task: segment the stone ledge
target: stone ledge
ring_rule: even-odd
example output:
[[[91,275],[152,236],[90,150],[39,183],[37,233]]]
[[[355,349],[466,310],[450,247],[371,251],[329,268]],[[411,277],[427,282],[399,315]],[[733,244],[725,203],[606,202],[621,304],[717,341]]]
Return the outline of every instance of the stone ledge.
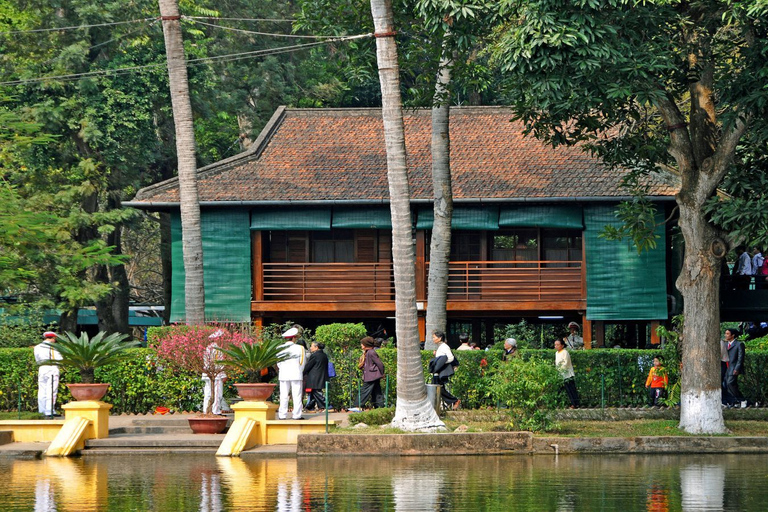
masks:
[[[464,455],[487,454],[529,454],[532,450],[533,435],[528,432],[509,432],[507,433],[465,433],[419,434],[358,435],[350,434],[306,434],[298,437],[297,446],[297,455]]]
[[[0,431],[0,445],[8,444],[13,442],[13,431],[7,430],[9,431]]]

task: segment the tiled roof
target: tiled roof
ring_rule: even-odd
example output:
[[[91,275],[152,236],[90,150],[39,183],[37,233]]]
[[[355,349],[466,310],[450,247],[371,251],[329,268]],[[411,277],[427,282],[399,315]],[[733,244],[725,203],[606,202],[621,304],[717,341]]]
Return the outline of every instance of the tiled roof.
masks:
[[[199,196],[202,203],[213,201],[252,202],[275,201],[367,201],[388,199],[386,158],[380,109],[279,109],[257,141],[247,152],[211,165],[199,171]],[[452,107],[450,113],[451,159],[454,199],[529,199],[627,196],[627,191],[619,187],[623,173],[609,171],[596,160],[577,147],[552,148],[531,137],[524,137],[522,123],[510,121],[512,115],[508,109],[496,107]],[[432,199],[430,146],[431,134],[431,114],[429,110],[404,112],[407,153],[412,199]],[[179,201],[178,183],[174,179],[141,190],[131,204],[152,203],[175,203]],[[676,188],[655,176],[647,178],[651,196],[672,196]]]

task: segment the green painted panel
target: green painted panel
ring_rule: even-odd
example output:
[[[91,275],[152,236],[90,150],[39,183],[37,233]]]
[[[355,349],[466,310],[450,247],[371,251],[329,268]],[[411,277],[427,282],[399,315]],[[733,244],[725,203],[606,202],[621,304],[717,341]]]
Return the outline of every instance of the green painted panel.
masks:
[[[474,207],[462,206],[454,207],[452,218],[451,226],[453,230],[499,230],[499,210],[497,205],[489,205],[487,206],[472,206]],[[432,208],[421,208],[418,212],[416,229],[432,229],[434,216],[434,212]]]
[[[583,230],[583,214],[581,205],[530,205],[501,206],[500,210],[499,227],[531,227],[573,229]]]
[[[250,230],[304,230],[327,231],[331,229],[331,208],[298,208],[294,209],[286,208],[281,209],[255,210],[251,211],[251,217]]]
[[[201,215],[201,223],[203,247],[205,299],[206,320],[213,321],[250,322],[251,279],[251,250],[249,213],[245,210],[221,209],[223,210],[202,210]],[[172,286],[171,321],[181,321],[185,318],[184,301],[184,273],[181,243],[181,231],[180,216],[172,213]]]
[[[389,207],[375,207],[333,208],[332,225],[333,228],[385,229],[391,229],[391,215]]]
[[[615,205],[589,205],[584,207],[587,296],[587,318],[591,320],[654,320],[667,318],[666,261],[666,243],[663,224],[658,227],[659,238],[655,249],[638,254],[637,250],[626,241],[611,241],[598,237],[606,225],[621,225],[615,216]],[[663,216],[660,212],[657,216],[657,222],[663,222]]]

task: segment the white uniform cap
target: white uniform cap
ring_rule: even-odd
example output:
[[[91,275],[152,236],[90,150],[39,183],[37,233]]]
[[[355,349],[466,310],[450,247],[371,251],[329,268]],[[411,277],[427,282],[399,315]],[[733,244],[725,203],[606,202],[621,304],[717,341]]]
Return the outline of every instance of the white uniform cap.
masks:
[[[216,339],[224,335],[224,331],[220,329],[216,331],[209,336],[209,339]]]
[[[297,328],[293,327],[285,331],[282,335],[282,337],[287,338],[292,338],[298,335],[299,332]]]

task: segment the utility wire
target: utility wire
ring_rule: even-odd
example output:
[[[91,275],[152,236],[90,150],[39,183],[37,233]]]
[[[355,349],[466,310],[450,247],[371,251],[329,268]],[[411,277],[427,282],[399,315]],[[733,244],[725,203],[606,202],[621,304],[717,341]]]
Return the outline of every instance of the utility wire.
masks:
[[[286,34],[282,34],[272,33],[253,31],[209,23],[194,20],[189,17],[183,16],[182,18],[197,24],[208,26],[220,29],[232,31],[241,33],[275,37],[310,39],[325,39],[339,36],[308,35]]]
[[[231,61],[263,56],[282,54],[305,49],[335,42],[341,42],[369,37],[373,37],[372,33],[359,35],[330,38],[326,40],[289,46],[285,47],[237,53],[211,57],[206,57],[186,60],[188,64],[195,65],[215,61]],[[90,72],[42,77],[0,82],[0,86],[28,84],[51,80],[72,80],[84,77],[123,73],[166,66],[166,62],[152,64],[101,70]]]
[[[57,31],[72,30],[76,30],[97,27],[110,26],[143,22],[152,21],[156,20],[158,18],[146,18],[142,19],[96,24],[74,26],[50,28],[45,28],[25,30],[0,31],[0,34],[12,34],[33,33]]]
[[[240,18],[220,17],[198,16],[185,16],[186,18],[195,19],[219,20],[234,21],[259,22],[292,22],[296,20],[290,19],[281,19],[259,18]]]

